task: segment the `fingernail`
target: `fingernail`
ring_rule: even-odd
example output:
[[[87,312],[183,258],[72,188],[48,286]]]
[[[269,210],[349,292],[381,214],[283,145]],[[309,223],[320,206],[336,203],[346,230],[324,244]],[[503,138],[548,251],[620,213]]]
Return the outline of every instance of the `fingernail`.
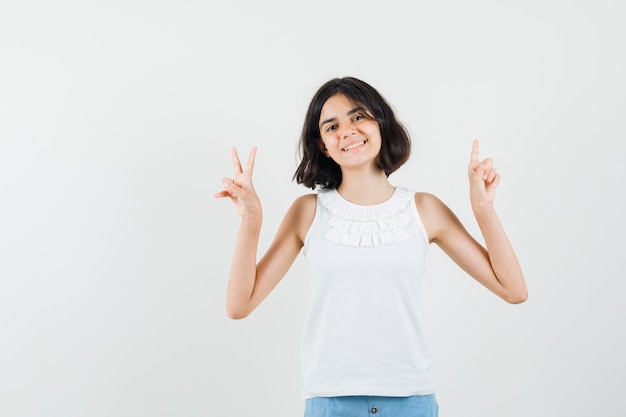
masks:
[[[223,182],[223,186],[226,188],[228,188],[230,184],[230,182],[224,181]]]

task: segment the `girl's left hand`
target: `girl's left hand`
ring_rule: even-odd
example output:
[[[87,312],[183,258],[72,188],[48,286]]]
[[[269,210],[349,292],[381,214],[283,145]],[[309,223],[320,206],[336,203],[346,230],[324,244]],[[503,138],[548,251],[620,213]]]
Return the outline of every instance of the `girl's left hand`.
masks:
[[[495,196],[496,188],[500,181],[500,175],[493,166],[493,162],[491,158],[487,158],[479,162],[479,141],[474,139],[468,171],[470,186],[470,198],[473,210],[479,210],[488,206],[492,206]]]

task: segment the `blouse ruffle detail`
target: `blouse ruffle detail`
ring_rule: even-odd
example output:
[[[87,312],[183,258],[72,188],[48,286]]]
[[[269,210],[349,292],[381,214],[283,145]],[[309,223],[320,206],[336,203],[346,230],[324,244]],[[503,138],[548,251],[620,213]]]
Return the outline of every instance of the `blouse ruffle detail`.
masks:
[[[371,247],[395,244],[410,238],[404,227],[412,221],[410,214],[412,193],[398,187],[390,199],[383,203],[370,206],[364,206],[353,204],[342,198],[336,190],[329,190],[317,196],[324,199],[324,205],[330,214],[327,223],[328,228],[325,237],[331,241],[345,246],[362,247]]]

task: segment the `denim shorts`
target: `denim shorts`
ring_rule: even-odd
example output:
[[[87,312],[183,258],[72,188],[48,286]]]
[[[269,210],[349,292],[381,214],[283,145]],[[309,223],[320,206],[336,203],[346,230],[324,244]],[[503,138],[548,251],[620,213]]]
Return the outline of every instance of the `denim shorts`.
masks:
[[[305,408],[304,417],[437,417],[439,409],[435,394],[404,397],[358,396],[322,397],[316,397],[305,400]]]

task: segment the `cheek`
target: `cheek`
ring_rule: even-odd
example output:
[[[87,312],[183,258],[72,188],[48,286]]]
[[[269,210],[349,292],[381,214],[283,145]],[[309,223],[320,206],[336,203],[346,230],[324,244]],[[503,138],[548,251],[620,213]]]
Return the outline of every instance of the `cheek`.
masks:
[[[324,146],[330,149],[336,142],[332,136],[326,135],[320,139],[320,145],[322,148],[323,150]]]
[[[374,146],[377,148],[377,152],[380,152],[382,149],[382,138],[379,136],[377,136],[375,142],[374,140],[375,144]]]

